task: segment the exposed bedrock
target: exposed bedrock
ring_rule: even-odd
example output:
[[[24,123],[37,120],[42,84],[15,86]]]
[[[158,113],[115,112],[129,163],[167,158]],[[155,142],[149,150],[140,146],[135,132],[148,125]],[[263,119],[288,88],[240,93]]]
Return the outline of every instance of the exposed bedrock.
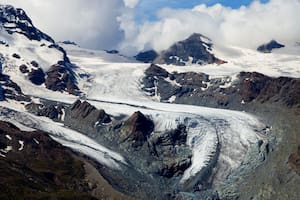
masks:
[[[285,77],[274,78],[255,72],[241,72],[234,81],[231,77],[218,78],[210,79],[208,75],[201,73],[190,72],[184,73],[179,73],[175,72],[171,73],[156,65],[152,64],[145,72],[145,76],[142,81],[144,85],[143,90],[151,96],[157,96],[160,101],[167,102],[181,103],[199,105],[214,107],[226,107],[224,108],[234,107],[238,108],[249,102],[257,102],[262,103],[269,102],[283,105],[289,107],[300,107],[300,79]]]
[[[137,111],[130,118],[125,121],[121,129],[120,133],[120,137],[121,137],[123,141],[127,141],[132,143],[133,147],[138,147],[143,145],[147,140],[147,139],[153,131],[154,127],[154,123],[149,119],[142,114],[141,112]]]
[[[85,177],[86,172],[84,168],[84,163],[77,158],[74,153],[69,150],[49,137],[46,133],[39,131],[30,132],[22,131],[11,123],[0,121],[0,166],[1,171],[0,182],[1,190],[0,195],[0,199],[39,199],[49,197],[56,199],[66,198],[83,199],[95,199],[89,193],[92,189]]]
[[[273,49],[277,49],[285,47],[285,45],[283,45],[274,40],[271,40],[271,41],[265,44],[260,45],[257,49],[257,51],[264,53],[271,53]]]
[[[101,126],[104,124],[110,123],[112,121],[110,116],[102,109],[97,109],[86,101],[82,101],[78,100],[76,102],[71,105],[67,110],[66,108],[65,124],[69,126],[74,129],[84,133],[96,133],[99,126]]]
[[[56,121],[64,120],[64,106],[60,104],[51,103],[47,104],[34,103],[30,103],[26,105],[25,106],[25,107],[29,112],[34,114],[38,116],[44,116]]]
[[[18,101],[30,102],[30,97],[24,95],[20,87],[16,83],[12,81],[8,75],[5,75],[0,72],[0,100],[11,99]]]
[[[59,63],[52,66],[51,67],[46,73],[46,78],[45,82],[46,88],[47,88],[54,91],[65,91],[71,94],[78,95],[79,91],[79,90],[77,86],[76,79],[72,71],[67,67],[68,63],[63,62],[59,62]]]

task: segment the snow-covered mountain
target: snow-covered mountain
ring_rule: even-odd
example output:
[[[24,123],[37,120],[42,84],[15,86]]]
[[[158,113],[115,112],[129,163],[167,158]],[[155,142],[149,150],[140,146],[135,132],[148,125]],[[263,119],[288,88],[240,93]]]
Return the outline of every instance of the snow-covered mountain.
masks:
[[[191,36],[184,40],[177,42],[170,47],[168,49],[158,53],[152,50],[144,52],[142,52],[135,56],[136,59],[143,62],[152,62],[156,64],[169,64],[181,66],[189,65],[194,64],[201,64],[199,65],[216,63],[219,64],[223,64],[227,62],[218,58],[212,53],[212,49],[213,45],[210,39],[198,33],[191,34]]]
[[[271,150],[270,136],[274,132],[268,121],[243,111],[255,109],[258,103],[267,103],[283,106],[287,109],[295,109],[299,107],[300,75],[298,68],[300,56],[285,54],[262,54],[257,51],[235,47],[217,47],[212,50],[212,42],[207,38],[199,34],[194,34],[187,39],[177,43],[157,56],[153,53],[148,55],[153,56],[155,64],[144,63],[110,52],[85,49],[68,42],[58,43],[36,28],[23,10],[7,6],[0,6],[0,41],[1,85],[0,119],[14,124],[23,131],[39,130],[50,136],[55,141],[72,150],[90,168],[85,170],[100,174],[105,181],[79,188],[76,183],[76,191],[88,192],[98,198],[97,193],[104,186],[123,198],[152,199],[181,198],[203,199],[220,196],[212,190],[225,186],[237,184],[238,180],[233,183],[231,177],[252,173],[257,166],[262,164]],[[18,152],[15,144],[0,142],[0,158],[7,164],[9,159],[15,159],[15,153],[22,153],[22,149]],[[25,140],[22,145],[31,147],[36,138],[31,137],[29,146]],[[0,141],[10,137],[1,133]],[[291,78],[279,78],[286,74]],[[44,179],[52,181],[50,175]]]

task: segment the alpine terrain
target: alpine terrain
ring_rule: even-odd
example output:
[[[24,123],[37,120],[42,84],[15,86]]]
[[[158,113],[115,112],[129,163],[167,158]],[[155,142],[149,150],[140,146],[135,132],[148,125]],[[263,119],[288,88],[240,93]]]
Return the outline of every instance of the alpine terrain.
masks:
[[[24,10],[7,5],[0,5],[0,192],[0,199],[187,199],[300,199],[300,46],[297,54],[286,53],[285,49],[289,47],[273,40],[260,46],[255,50],[232,46],[219,46],[206,36],[196,33],[173,44],[169,48],[159,52],[152,50],[140,53],[134,57],[123,56],[117,51],[106,51],[85,49],[70,41],[57,42],[36,27]]]

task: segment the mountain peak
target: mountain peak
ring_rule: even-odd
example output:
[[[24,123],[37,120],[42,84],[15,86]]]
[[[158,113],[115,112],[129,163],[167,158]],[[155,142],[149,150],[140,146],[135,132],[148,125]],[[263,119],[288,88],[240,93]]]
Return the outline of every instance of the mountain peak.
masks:
[[[186,39],[178,42],[172,45],[168,50],[162,51],[160,55],[154,60],[154,63],[159,64],[172,64],[176,65],[183,66],[190,64],[210,64],[214,63],[221,64],[225,62],[217,58],[216,58],[212,52],[211,53],[213,44],[210,39],[198,33],[194,33]]]
[[[273,49],[277,49],[285,47],[285,45],[279,43],[275,40],[271,40],[271,41],[265,44],[261,45],[257,48],[258,51],[264,53],[271,53]]]
[[[54,40],[52,38],[41,31],[34,26],[30,18],[29,18],[24,10],[19,8],[16,8],[10,5],[0,5],[0,27],[7,31],[10,34],[17,33],[25,35],[28,39],[32,40],[36,40],[39,41],[43,39],[48,41],[54,44]]]

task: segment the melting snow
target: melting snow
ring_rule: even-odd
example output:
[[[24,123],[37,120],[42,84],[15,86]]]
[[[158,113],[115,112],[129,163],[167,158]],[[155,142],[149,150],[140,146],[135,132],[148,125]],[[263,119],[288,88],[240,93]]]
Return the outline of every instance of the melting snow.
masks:
[[[34,142],[37,144],[39,144],[39,141],[37,139],[33,138]]]
[[[6,135],[6,137],[8,140],[12,140],[11,136],[10,135]]]
[[[10,150],[11,152],[13,148],[11,147],[13,146],[8,146],[4,149],[0,149],[0,152],[4,153],[8,153]]]
[[[19,140],[18,142],[19,142],[20,146],[21,147],[17,150],[22,151],[24,147],[24,141]]]

